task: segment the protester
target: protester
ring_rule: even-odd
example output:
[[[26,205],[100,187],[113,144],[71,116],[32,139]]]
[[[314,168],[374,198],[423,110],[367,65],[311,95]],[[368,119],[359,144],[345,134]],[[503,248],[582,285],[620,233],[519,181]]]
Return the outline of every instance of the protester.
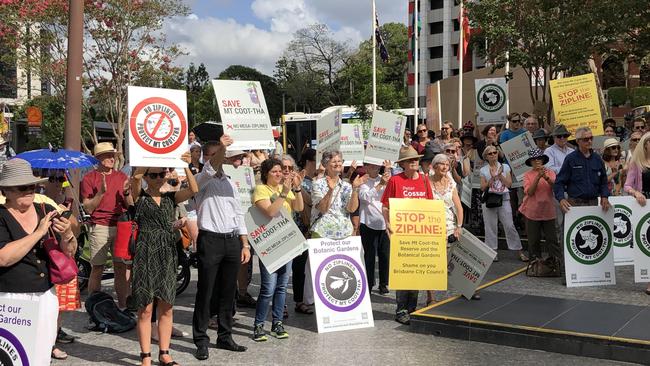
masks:
[[[610,204],[608,200],[609,192],[607,185],[607,176],[604,162],[599,155],[593,152],[592,148],[593,136],[591,130],[587,127],[579,127],[575,134],[578,145],[578,149],[568,154],[556,179],[554,186],[554,193],[555,197],[560,203],[560,207],[564,213],[568,212],[572,206],[594,206],[598,205],[598,199],[600,196],[602,210],[606,211],[610,208]],[[567,198],[564,197],[566,192]]]
[[[488,146],[483,153],[483,159],[489,163],[482,167],[480,171],[481,175],[481,190],[485,192],[485,197],[492,195],[494,198],[494,207],[487,207],[491,203],[489,196],[485,201],[482,206],[485,229],[485,244],[494,250],[498,250],[498,221],[501,221],[505,232],[507,245],[510,250],[519,250],[519,258],[523,261],[527,261],[528,259],[523,252],[520,237],[513,223],[509,192],[512,182],[509,165],[498,163],[498,153],[496,148],[492,146]],[[499,261],[497,256],[494,261]]]
[[[549,161],[548,156],[543,154],[540,149],[534,149],[529,152],[529,157],[525,163],[533,168],[524,174],[523,180],[525,196],[519,210],[524,216],[526,220],[526,230],[528,241],[528,252],[531,260],[542,258],[541,235],[544,234],[549,255],[557,259],[559,263],[563,257],[563,253],[558,245],[555,225],[556,213],[554,206],[548,203],[553,201],[552,189],[556,176],[554,171],[543,166]]]
[[[88,234],[90,245],[90,263],[92,267],[88,282],[88,293],[101,290],[101,279],[105,264],[108,258],[108,252],[112,250],[111,246],[115,241],[116,227],[118,219],[133,202],[130,192],[130,184],[127,175],[115,169],[115,157],[116,151],[111,142],[101,142],[94,147],[94,155],[100,162],[95,169],[84,176],[80,186],[80,194],[85,212],[90,214],[90,226]],[[113,255],[114,283],[119,309],[124,310],[127,306],[126,298],[130,295],[129,283],[131,266],[131,258],[120,258]]]
[[[0,299],[18,301],[32,301],[37,303],[36,328],[36,337],[31,346],[38,351],[30,361],[35,365],[49,365],[57,334],[57,318],[59,307],[57,296],[49,274],[49,257],[41,244],[44,239],[54,235],[62,252],[71,257],[76,252],[77,242],[68,219],[59,215],[54,206],[34,203],[36,185],[47,180],[33,176],[31,165],[23,159],[15,158],[5,163],[0,174],[0,189],[6,198],[4,205],[0,206]]]
[[[539,149],[543,152],[547,149],[548,136],[546,132],[543,128],[540,128],[535,131],[532,135],[532,137],[538,149]]]
[[[445,145],[451,142],[453,129],[453,125],[451,121],[444,121],[440,129],[440,133],[439,137],[435,138],[432,143],[438,146],[439,149],[444,150]],[[418,153],[421,154],[424,152],[418,150]]]
[[[392,233],[390,226],[390,213],[389,198],[433,199],[431,187],[426,177],[418,172],[419,167],[418,162],[421,157],[413,147],[404,147],[400,149],[398,163],[404,172],[390,178],[381,199],[382,205],[382,211],[389,237]],[[410,324],[410,314],[417,308],[418,294],[418,290],[398,290],[396,293],[396,301],[397,303],[395,320],[402,324]]]
[[[633,132],[640,132],[644,134],[649,131],[647,125],[646,121],[642,117],[638,117],[634,119],[633,124]]]
[[[448,158],[449,167],[450,169],[448,170],[456,185],[460,186],[462,183],[462,179],[472,171],[469,165],[469,161],[466,162],[466,167],[463,162],[458,160],[458,151],[456,143],[450,143],[444,146],[444,151]]]
[[[269,154],[269,158],[270,157],[277,159],[280,159],[284,154],[284,150],[282,145],[280,141],[279,142],[280,137],[280,134],[278,130],[274,128],[272,131],[274,140],[274,147]]]
[[[526,132],[526,129],[521,127],[521,116],[517,113],[512,113],[507,116],[509,122],[508,129],[502,131],[499,137],[498,142],[501,144],[513,138]]]
[[[615,196],[620,194],[622,190],[621,183],[621,175],[623,168],[621,161],[621,152],[619,141],[615,138],[607,138],[604,143],[604,150],[602,156],[606,168],[608,189],[611,195]]]
[[[604,136],[609,137],[616,137],[615,126],[610,125],[606,125],[604,129]]]
[[[628,166],[632,158],[635,148],[643,135],[644,134],[638,131],[635,131],[630,134],[629,146],[628,150],[623,152],[626,172],[628,167]]]
[[[402,146],[407,146],[411,145],[412,141],[412,133],[410,129],[406,128],[404,132],[403,143],[402,141]]]
[[[9,141],[4,138],[6,137],[0,136],[0,169],[1,171],[3,165],[10,159],[16,155],[16,154],[12,147],[10,146],[9,145]]]
[[[423,174],[428,178],[432,173],[431,166],[433,158],[438,154],[442,153],[437,144],[428,144],[424,151],[423,155],[419,162],[420,166],[419,172]]]
[[[302,211],[304,205],[301,192],[301,177],[294,172],[293,164],[286,159],[280,160],[272,158],[261,163],[261,176],[262,184],[257,186],[253,195],[253,202],[260,211],[270,218],[278,216],[283,207],[289,215],[294,211]],[[286,290],[289,278],[291,265],[291,260],[271,274],[260,259],[259,263],[261,279],[261,287],[255,314],[253,336],[253,340],[259,342],[268,340],[263,327],[272,300],[272,320],[271,335],[279,339],[284,339],[289,337],[283,325],[283,312],[286,296]],[[290,172],[285,175],[282,171]]]
[[[527,116],[529,117],[526,117],[524,126],[526,130],[532,134],[536,133],[540,128],[539,123],[536,117],[532,116]]]
[[[196,134],[192,131],[191,130],[188,134],[188,148],[190,149],[193,147],[191,146],[196,146],[201,147],[201,145],[196,139]]]
[[[496,125],[488,125],[483,128],[481,133],[484,139],[480,141],[476,144],[477,153],[482,159],[484,150],[487,146],[491,146],[498,147],[498,138],[497,129]]]
[[[316,150],[312,149],[307,149],[302,155],[302,160],[300,165],[303,169],[300,173],[304,178],[301,185],[301,195],[303,196],[304,208],[301,212],[296,212],[294,219],[304,236],[309,239],[309,231],[312,206],[311,196],[313,184],[313,180],[316,175]],[[304,314],[313,314],[313,310],[309,305],[304,302],[305,272],[305,266],[308,259],[308,250],[305,250],[302,254],[293,259],[292,264],[292,272],[293,296],[295,304],[295,311]]]
[[[626,193],[635,198],[640,205],[645,207],[647,199],[650,199],[650,133],[646,133],[641,138],[635,149],[630,162],[626,181],[624,187]],[[648,293],[650,296],[650,291]]]
[[[226,135],[222,135],[219,142],[209,142],[204,145],[204,170],[195,178],[200,190],[196,196],[199,231],[197,242],[198,276],[197,289],[193,319],[193,337],[197,350],[194,356],[201,361],[209,358],[208,350],[209,340],[207,330],[210,317],[210,306],[213,301],[217,304],[219,321],[216,347],[242,353],[246,348],[235,343],[232,337],[233,309],[235,294],[237,286],[237,277],[240,266],[250,260],[250,248],[247,238],[248,233],[244,221],[244,216],[237,188],[222,170],[226,147],[232,144],[233,139]],[[213,295],[219,298],[213,300]]]
[[[417,132],[416,139],[410,144],[419,154],[423,153],[424,149],[427,144],[431,140],[428,135],[428,127],[424,124],[419,124],[416,129],[416,134]]]
[[[470,165],[470,169],[472,169],[474,164],[479,158],[478,153],[475,146],[478,140],[471,132],[465,132],[460,138],[462,146],[460,151],[463,161],[463,165],[465,160],[468,160]]]
[[[368,178],[366,182],[361,185],[359,194],[360,206],[360,232],[362,243],[364,250],[364,258],[369,288],[372,289],[375,285],[375,259],[378,255],[379,265],[379,294],[385,294],[389,292],[388,287],[390,244],[382,211],[381,197],[391,176],[390,170],[391,166],[390,162],[386,161],[383,166],[384,170],[383,174],[379,174],[382,167],[378,165],[368,163],[364,165]]]

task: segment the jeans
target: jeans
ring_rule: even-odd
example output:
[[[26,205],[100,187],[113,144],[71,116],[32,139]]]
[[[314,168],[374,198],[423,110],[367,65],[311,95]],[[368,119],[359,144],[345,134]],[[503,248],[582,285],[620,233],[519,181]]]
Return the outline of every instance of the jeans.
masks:
[[[270,274],[260,259],[259,263],[261,276],[261,289],[257,301],[254,325],[256,326],[264,323],[268,313],[269,305],[272,299],[272,322],[275,323],[283,320],[284,307],[286,299],[286,292],[290,273],[291,261],[286,264],[273,273]]]
[[[363,224],[360,224],[360,231],[361,239],[364,251],[364,259],[367,273],[368,285],[371,289],[375,284],[375,257],[377,252],[379,259],[379,285],[387,286],[389,273],[390,241],[385,230],[375,230],[370,228]]]

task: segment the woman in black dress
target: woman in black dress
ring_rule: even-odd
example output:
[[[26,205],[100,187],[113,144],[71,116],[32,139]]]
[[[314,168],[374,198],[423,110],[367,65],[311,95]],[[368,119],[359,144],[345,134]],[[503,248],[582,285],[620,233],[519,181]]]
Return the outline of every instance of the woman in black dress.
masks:
[[[159,336],[159,359],[161,365],[170,366],[176,364],[169,354],[169,348],[172,329],[172,306],[175,299],[176,288],[177,254],[175,232],[178,228],[176,223],[175,210],[176,205],[192,197],[198,190],[198,186],[190,169],[186,166],[185,173],[187,177],[188,187],[180,191],[161,193],[160,188],[165,183],[169,173],[167,168],[153,167],[149,168],[136,168],[132,184],[132,192],[140,194],[134,198],[136,210],[135,219],[138,225],[138,233],[133,262],[132,296],[138,309],[138,333],[141,352],[142,365],[151,365],[151,321],[154,299],[157,299],[157,308]],[[147,182],[147,190],[140,190],[142,177]],[[183,162],[190,163],[190,155],[186,153],[182,157]]]

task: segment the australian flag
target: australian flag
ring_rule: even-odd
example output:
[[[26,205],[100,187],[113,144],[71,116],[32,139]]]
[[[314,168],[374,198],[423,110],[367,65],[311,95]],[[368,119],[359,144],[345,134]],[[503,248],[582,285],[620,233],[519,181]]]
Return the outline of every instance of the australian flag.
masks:
[[[383,38],[380,31],[379,23],[377,14],[375,14],[375,20],[376,24],[375,33],[376,42],[379,48],[379,51],[380,57],[383,62],[387,62],[389,59],[389,54],[387,49],[384,43]]]

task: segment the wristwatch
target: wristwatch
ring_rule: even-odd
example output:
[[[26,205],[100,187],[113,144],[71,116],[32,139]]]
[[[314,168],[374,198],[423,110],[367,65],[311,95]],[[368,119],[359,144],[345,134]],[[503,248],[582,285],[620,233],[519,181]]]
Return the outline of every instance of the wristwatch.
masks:
[[[279,197],[280,197],[284,199],[288,198],[287,197],[287,194],[281,193],[280,193]]]

